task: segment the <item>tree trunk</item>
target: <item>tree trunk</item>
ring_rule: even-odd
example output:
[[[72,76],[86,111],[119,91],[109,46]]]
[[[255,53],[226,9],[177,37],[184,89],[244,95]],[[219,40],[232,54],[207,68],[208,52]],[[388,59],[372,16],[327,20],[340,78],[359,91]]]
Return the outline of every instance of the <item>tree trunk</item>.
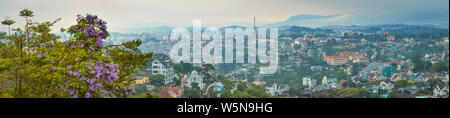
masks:
[[[9,28],[8,32],[9,37],[10,35],[10,25],[8,25],[8,30]]]

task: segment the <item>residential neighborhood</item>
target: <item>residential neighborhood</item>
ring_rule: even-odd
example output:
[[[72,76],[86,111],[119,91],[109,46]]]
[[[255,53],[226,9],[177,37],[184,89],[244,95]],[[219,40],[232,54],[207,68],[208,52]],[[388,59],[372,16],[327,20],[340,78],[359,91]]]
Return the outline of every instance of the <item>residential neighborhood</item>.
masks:
[[[164,97],[192,97],[196,98],[211,97],[289,97],[294,98],[339,97],[374,98],[437,98],[448,97],[448,64],[449,60],[448,35],[448,30],[436,28],[438,32],[430,34],[422,33],[410,34],[401,31],[411,27],[421,31],[423,27],[410,25],[391,25],[360,26],[350,29],[344,26],[326,27],[314,29],[305,27],[284,27],[280,28],[279,52],[280,63],[276,73],[271,75],[259,74],[257,68],[262,65],[256,64],[203,64],[175,63],[168,57],[168,53],[161,50],[157,51],[163,53],[155,53],[146,66],[136,72],[136,85],[142,84],[146,85],[145,92]],[[151,37],[152,42],[167,42],[164,37],[152,36],[146,36]],[[161,84],[153,81],[159,81],[158,75],[163,78]],[[375,30],[374,27],[384,27],[380,30]],[[347,93],[350,95],[343,95],[338,93]],[[253,90],[256,94],[251,94]],[[172,43],[163,43],[169,45]]]

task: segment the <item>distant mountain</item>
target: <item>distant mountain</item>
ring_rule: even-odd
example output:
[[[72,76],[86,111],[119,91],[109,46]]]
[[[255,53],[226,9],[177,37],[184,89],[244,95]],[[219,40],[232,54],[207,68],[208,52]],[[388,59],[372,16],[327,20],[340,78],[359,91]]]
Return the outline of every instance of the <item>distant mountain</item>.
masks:
[[[448,28],[449,24],[449,12],[447,11],[445,12],[413,12],[408,14],[402,15],[397,19],[394,20],[393,23],[413,24],[422,24],[435,25]]]
[[[291,25],[296,26],[317,27],[323,26],[327,24],[329,19],[336,18],[341,16],[343,15],[331,15],[325,16],[319,15],[303,14],[299,14],[301,15],[292,16],[288,19],[287,20],[272,24],[268,24],[267,26],[287,26]]]
[[[174,27],[165,25],[162,26],[156,27],[154,27],[149,29],[150,32],[170,32],[173,28],[174,30]]]
[[[376,33],[380,31],[392,33],[405,33],[409,34],[424,33],[430,33],[428,32],[447,34],[449,30],[450,29],[446,28],[439,27],[435,25],[417,25],[397,24],[383,24],[381,25],[367,25],[359,26],[355,25],[347,26],[328,26],[320,27],[320,29],[324,29],[343,30],[351,30],[355,32],[372,33]]]
[[[164,25],[160,26],[154,27],[148,27],[132,28],[114,28],[114,31],[117,32],[136,33],[149,32],[163,32],[167,33],[171,31],[171,30],[175,28],[175,27]]]
[[[276,27],[283,26],[294,26],[315,27],[319,27],[333,25],[363,25],[386,24],[398,24],[421,25],[433,25],[438,26],[444,28],[449,28],[449,12],[447,11],[441,12],[443,11],[437,12],[430,11],[428,12],[414,12],[391,14],[373,15],[375,14],[351,15],[343,15],[339,14],[335,15],[323,15],[301,14],[292,16],[286,20],[271,24],[267,24],[266,26]]]

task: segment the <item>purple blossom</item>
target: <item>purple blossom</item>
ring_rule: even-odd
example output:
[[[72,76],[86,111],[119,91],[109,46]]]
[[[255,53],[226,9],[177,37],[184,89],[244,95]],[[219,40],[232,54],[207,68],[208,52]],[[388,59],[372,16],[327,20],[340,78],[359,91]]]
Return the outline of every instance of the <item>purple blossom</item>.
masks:
[[[96,49],[92,46],[88,47],[94,52],[95,50]]]
[[[37,56],[39,60],[41,57],[42,50],[41,52],[40,50],[38,55]]]
[[[46,52],[42,55],[45,56],[49,55],[48,54],[48,52]]]
[[[104,47],[103,46],[103,44],[100,38],[99,41],[98,39],[96,43],[99,47],[100,48]]]
[[[96,85],[95,83],[95,87],[100,88],[102,88],[102,84],[101,83],[97,83]]]
[[[88,91],[85,95],[85,98],[90,98],[91,96],[89,92]]]
[[[75,72],[74,71],[73,76],[75,76],[79,77],[81,74],[79,72]]]
[[[69,41],[64,42],[66,43],[66,46],[69,46]]]
[[[92,70],[91,64],[90,66],[89,63],[86,63],[87,68],[90,70]],[[91,72],[93,75],[92,71]],[[95,72],[95,71],[94,70],[94,72]]]
[[[88,31],[92,31],[93,29],[92,25],[89,25],[88,30]]]
[[[73,90],[68,90],[70,91],[70,95],[73,95],[74,90],[73,92]]]
[[[95,85],[90,85],[89,88],[90,91],[95,91],[94,86]]]
[[[67,66],[66,69],[71,69],[72,66]]]
[[[88,82],[91,84],[93,84],[96,80],[97,79],[93,78]]]
[[[45,44],[41,44],[43,45],[41,46],[45,48],[47,46]]]
[[[103,73],[97,72],[96,77],[96,78],[100,79],[100,77],[102,74]]]
[[[78,98],[78,95],[76,94],[74,94],[73,98]]]

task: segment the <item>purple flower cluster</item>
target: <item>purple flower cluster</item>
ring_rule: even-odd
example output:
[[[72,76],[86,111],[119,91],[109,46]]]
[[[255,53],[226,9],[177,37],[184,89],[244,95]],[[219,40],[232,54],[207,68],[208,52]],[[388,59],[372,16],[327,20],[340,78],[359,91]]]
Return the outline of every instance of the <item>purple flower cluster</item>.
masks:
[[[39,51],[38,55],[37,53],[37,58],[40,59],[42,58],[43,55],[44,57],[48,55],[48,52],[41,53],[43,52],[41,51]],[[48,61],[48,60],[47,59],[47,61]]]
[[[133,95],[135,92],[132,87],[128,87],[124,85],[116,84],[119,79],[118,76],[119,71],[118,69],[119,65],[117,64],[105,63],[108,61],[104,61],[96,59],[81,57],[88,60],[85,65],[81,64],[80,57],[78,57],[74,60],[80,65],[66,66],[67,73],[72,80],[77,80],[78,84],[67,84],[71,81],[64,83],[64,87],[70,95],[74,98],[83,97],[87,98],[94,97],[98,97],[102,96],[106,98],[113,97],[123,97],[127,95]],[[95,15],[88,14],[86,17],[78,14],[77,19],[78,24],[73,26],[67,30],[74,35],[75,39],[74,41],[66,41],[65,43],[67,47],[71,46],[72,49],[76,48],[80,48],[86,50],[90,54],[95,53],[95,55],[102,53],[103,44],[103,40],[105,40],[109,34],[106,28],[106,22],[100,19]]]
[[[94,47],[102,48],[103,46],[103,41],[101,41],[106,39],[108,35],[108,31],[106,29],[106,25],[107,23],[101,19],[100,19],[95,15],[86,14],[88,15],[85,17],[81,16],[83,15],[78,15],[77,18],[78,25],[72,26],[70,31],[69,32],[79,37],[79,39],[87,39],[87,41],[83,43],[83,40],[77,41],[75,41],[75,45],[72,46],[72,48],[79,45],[81,49],[82,48],[87,47],[93,51],[88,51],[90,52],[94,52]],[[94,43],[89,43],[92,42]]]
[[[67,74],[70,76],[77,78],[81,81],[87,86],[88,86],[88,90],[85,94],[84,97],[89,98],[89,97],[93,97],[93,94],[98,93],[102,95],[104,97],[120,97],[115,95],[118,93],[123,97],[123,95],[131,95],[135,93],[132,87],[122,86],[124,87],[117,87],[113,92],[109,89],[104,87],[104,85],[114,85],[114,82],[118,80],[118,75],[117,77],[118,69],[119,64],[113,64],[103,63],[103,61],[91,62],[93,61],[87,61],[86,66],[89,73],[83,74],[80,73],[76,71],[69,71]],[[73,98],[78,97],[78,91],[74,93],[69,94],[75,97]],[[67,66],[66,69],[70,70],[72,69],[73,70],[72,66]],[[69,93],[74,91],[69,87],[67,87]],[[123,91],[123,94],[122,92],[118,91]]]

